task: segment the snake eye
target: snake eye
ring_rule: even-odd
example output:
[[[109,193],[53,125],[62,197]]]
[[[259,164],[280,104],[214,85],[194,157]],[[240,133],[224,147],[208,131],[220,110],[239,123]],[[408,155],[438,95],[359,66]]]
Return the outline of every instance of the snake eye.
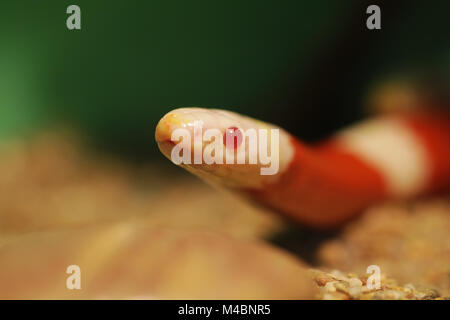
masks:
[[[239,147],[241,145],[242,141],[242,134],[240,129],[236,127],[228,127],[230,128],[226,129],[225,133],[223,136],[223,142],[227,149],[235,149]]]

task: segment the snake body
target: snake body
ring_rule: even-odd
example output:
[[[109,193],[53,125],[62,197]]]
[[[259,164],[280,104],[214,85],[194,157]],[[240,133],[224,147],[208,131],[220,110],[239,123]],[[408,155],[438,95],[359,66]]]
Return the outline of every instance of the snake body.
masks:
[[[435,110],[424,110],[405,113],[384,115],[367,120],[340,131],[325,141],[309,146],[281,128],[230,111],[198,108],[182,108],[173,110],[164,116],[157,125],[155,137],[160,149],[165,156],[171,158],[173,149],[179,141],[173,139],[173,132],[179,128],[194,131],[194,123],[201,121],[203,129],[217,128],[221,134],[226,135],[229,128],[250,129],[279,129],[278,158],[278,172],[273,175],[262,175],[260,170],[263,164],[208,164],[202,163],[193,164],[180,163],[182,167],[210,183],[236,192],[305,224],[320,228],[336,226],[350,219],[372,204],[386,199],[411,197],[450,188],[450,118],[447,113]],[[248,159],[249,149],[247,143],[236,147],[236,156],[243,152]],[[191,145],[192,149],[206,147],[215,141],[211,140],[198,145]]]

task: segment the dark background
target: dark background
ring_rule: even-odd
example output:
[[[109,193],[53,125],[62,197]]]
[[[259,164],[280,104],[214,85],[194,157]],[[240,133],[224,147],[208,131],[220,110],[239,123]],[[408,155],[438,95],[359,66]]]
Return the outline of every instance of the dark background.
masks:
[[[28,135],[44,128],[62,124],[74,127],[99,150],[116,153],[135,160],[162,159],[154,142],[154,129],[159,118],[174,107],[191,106],[226,108],[278,124],[307,141],[317,140],[337,129],[365,116],[365,105],[368,92],[379,83],[399,75],[434,74],[447,81],[450,73],[450,1],[349,1],[329,0],[309,1],[187,1],[183,0],[149,1],[87,1],[13,0],[0,3],[0,138]],[[66,9],[72,3],[81,7],[82,30],[69,31],[66,27]],[[366,7],[375,3],[381,7],[382,29],[370,31],[366,27]]]

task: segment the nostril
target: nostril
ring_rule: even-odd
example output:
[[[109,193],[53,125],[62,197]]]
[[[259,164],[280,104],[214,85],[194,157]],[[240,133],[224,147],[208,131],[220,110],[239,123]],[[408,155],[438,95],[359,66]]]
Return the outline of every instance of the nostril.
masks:
[[[223,136],[223,142],[226,147],[227,148],[231,149],[235,149],[239,147],[241,145],[242,141],[242,134],[240,129],[236,127],[228,127],[230,128],[226,129],[225,133]]]
[[[166,140],[164,141],[170,145],[175,146],[176,144],[174,141],[170,140]]]

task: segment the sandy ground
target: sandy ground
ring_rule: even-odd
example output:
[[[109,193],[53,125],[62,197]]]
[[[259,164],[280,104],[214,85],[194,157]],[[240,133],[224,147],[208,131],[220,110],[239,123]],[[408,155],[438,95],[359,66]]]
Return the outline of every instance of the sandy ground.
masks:
[[[201,298],[320,299],[440,299],[450,295],[450,203],[448,196],[383,204],[369,210],[338,232],[329,235],[301,252],[296,249],[296,243],[287,244],[269,240],[291,228],[288,222],[270,212],[249,205],[230,195],[219,192],[178,170],[165,170],[166,166],[152,165],[137,168],[110,158],[89,155],[74,140],[62,135],[45,134],[31,141],[2,144],[0,155],[0,298]],[[65,288],[65,267],[70,264],[79,264],[86,274],[83,291],[77,292]],[[368,265],[378,265],[381,270],[381,288],[370,290],[366,288]],[[309,233],[294,228],[298,241],[309,242]],[[314,263],[307,256],[316,256]]]

